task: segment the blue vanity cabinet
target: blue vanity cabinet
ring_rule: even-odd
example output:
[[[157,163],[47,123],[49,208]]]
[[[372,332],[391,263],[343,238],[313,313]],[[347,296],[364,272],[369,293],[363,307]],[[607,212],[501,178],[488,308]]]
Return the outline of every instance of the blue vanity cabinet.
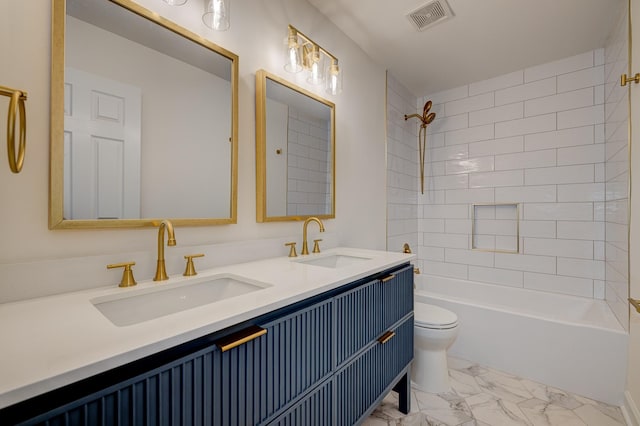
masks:
[[[0,410],[0,424],[93,425],[312,425],[352,424],[363,419],[391,388],[399,391],[401,410],[407,412],[409,396],[408,375],[413,352],[413,270],[409,264],[356,281],[217,332],[146,357]]]

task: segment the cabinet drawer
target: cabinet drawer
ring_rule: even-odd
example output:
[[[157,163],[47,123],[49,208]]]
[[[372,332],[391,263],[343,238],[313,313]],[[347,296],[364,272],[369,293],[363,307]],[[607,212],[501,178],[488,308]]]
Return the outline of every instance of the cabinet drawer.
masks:
[[[409,266],[340,295],[335,298],[336,312],[336,336],[337,364],[339,366],[386,330],[413,310],[413,268]]]
[[[291,408],[268,425],[287,426],[292,426],[303,425],[310,426],[315,425],[322,426],[335,424],[334,417],[333,402],[333,380],[328,380],[297,403]]]
[[[396,333],[384,343],[378,341],[338,371],[335,377],[336,387],[336,409],[338,425],[352,425],[361,417],[413,358],[413,316],[410,316],[395,329],[390,331]],[[381,341],[384,334],[379,337]]]

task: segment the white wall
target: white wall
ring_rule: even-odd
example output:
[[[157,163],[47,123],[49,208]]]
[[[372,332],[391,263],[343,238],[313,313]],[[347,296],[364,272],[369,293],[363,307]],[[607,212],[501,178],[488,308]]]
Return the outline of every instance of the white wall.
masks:
[[[336,220],[326,220],[327,234],[336,235],[335,244],[384,250],[385,244],[385,167],[384,120],[385,72],[339,30],[304,0],[235,0],[232,5],[230,31],[217,33],[205,27],[201,20],[202,3],[194,0],[181,7],[171,7],[157,0],[139,0],[140,4],[213,41],[239,55],[239,158],[238,223],[234,225],[186,228],[177,228],[176,235],[179,247],[218,243],[238,243],[244,259],[252,253],[252,244],[243,243],[263,239],[301,238],[301,222],[256,224],[255,159],[255,71],[263,68],[336,103]],[[101,261],[153,259],[156,245],[156,229],[82,230],[48,230],[50,31],[50,2],[0,2],[0,55],[11,60],[4,61],[0,75],[0,84],[28,91],[27,107],[29,124],[26,163],[20,175],[11,174],[3,154],[0,158],[0,235],[0,296],[10,293],[14,299],[46,293],[53,282],[60,284],[55,291],[118,283],[118,271],[106,271],[103,263],[92,264],[72,287],[65,287],[69,274],[79,274],[73,266],[65,273],[35,275],[46,270],[52,260],[97,255]],[[282,68],[282,44],[290,22],[339,58],[344,74],[344,92],[339,96],[333,97],[306,83],[303,75],[289,76]],[[150,279],[154,269],[150,264],[137,265],[137,280]],[[272,256],[286,255],[286,249],[277,243],[271,248]],[[5,117],[7,101],[3,97],[0,101],[0,117]],[[5,120],[0,119],[0,134],[5,135]],[[177,251],[167,250],[168,259]],[[183,272],[170,269],[169,274]]]
[[[427,96],[421,101],[432,100],[437,117],[428,129],[427,141],[428,147],[425,186],[428,190],[418,199],[419,255],[424,273],[594,298],[604,299],[604,178],[604,48],[558,61],[533,67]],[[474,203],[520,203],[520,254],[471,251],[471,208]]]

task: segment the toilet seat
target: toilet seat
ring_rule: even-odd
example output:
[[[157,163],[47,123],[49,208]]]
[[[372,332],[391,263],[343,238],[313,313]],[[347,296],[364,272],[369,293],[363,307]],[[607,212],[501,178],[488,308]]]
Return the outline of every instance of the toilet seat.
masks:
[[[416,327],[431,329],[448,329],[455,328],[458,324],[458,318],[456,314],[446,309],[433,305],[420,303],[420,307],[414,310],[414,323]]]

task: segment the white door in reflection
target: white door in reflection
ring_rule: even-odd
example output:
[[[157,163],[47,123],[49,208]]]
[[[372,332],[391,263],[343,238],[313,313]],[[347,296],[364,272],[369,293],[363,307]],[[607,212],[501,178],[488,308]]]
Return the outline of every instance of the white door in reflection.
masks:
[[[71,68],[65,68],[65,133],[64,156],[65,160],[64,187],[64,219],[130,219],[140,218],[141,92],[139,88]]]

